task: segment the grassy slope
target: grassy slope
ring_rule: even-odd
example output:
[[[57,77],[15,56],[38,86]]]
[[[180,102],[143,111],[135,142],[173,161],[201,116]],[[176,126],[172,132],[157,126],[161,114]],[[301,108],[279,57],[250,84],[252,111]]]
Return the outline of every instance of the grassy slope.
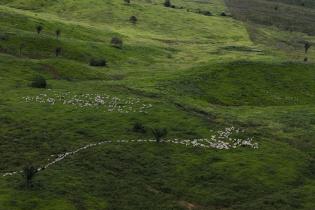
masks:
[[[287,0],[255,0],[251,1],[243,0],[225,0],[230,10],[234,17],[245,22],[252,41],[256,43],[264,44],[275,47],[277,49],[283,51],[293,60],[303,60],[305,56],[304,51],[304,43],[306,42],[315,43],[314,36],[315,33],[314,28],[314,22],[313,20],[315,16],[314,1]],[[314,61],[314,50],[308,53],[308,58]]]
[[[0,1],[0,34],[6,34],[9,40],[0,40],[0,70],[1,74],[0,123],[1,140],[0,155],[0,170],[4,171],[21,169],[26,163],[43,164],[49,155],[69,150],[104,139],[117,139],[150,138],[150,134],[138,134],[131,131],[133,123],[138,121],[149,127],[168,127],[170,137],[184,138],[207,137],[215,130],[232,125],[246,129],[248,135],[253,135],[262,147],[258,150],[238,149],[234,151],[224,151],[195,149],[166,145],[117,145],[103,146],[72,157],[40,174],[36,179],[36,187],[31,191],[21,188],[21,177],[0,178],[0,209],[187,209],[188,202],[201,209],[311,209],[315,206],[313,199],[315,191],[314,169],[315,143],[312,137],[314,133],[314,64],[286,63],[293,57],[300,61],[301,52],[288,54],[273,47],[252,42],[244,24],[228,17],[219,17],[220,12],[228,10],[220,0],[207,3],[191,1],[173,1],[176,5],[191,9],[211,10],[216,16],[208,17],[181,9],[169,9],[161,6],[162,1],[135,1],[130,6],[118,1],[26,1]],[[134,113],[130,114],[111,113],[90,109],[75,109],[69,106],[51,106],[33,103],[27,104],[21,98],[27,95],[35,95],[48,91],[29,88],[30,79],[37,74],[45,75],[51,88],[57,92],[71,91],[75,93],[105,93],[121,97],[139,97],[145,102],[154,104],[149,114]],[[265,33],[273,34],[268,42],[262,35],[259,43],[270,42],[291,34],[269,28],[260,28]],[[105,57],[109,63],[108,68],[93,68],[86,65],[92,57]],[[110,47],[109,42],[114,35],[124,39],[124,48],[120,50]],[[53,54],[55,46],[62,46],[64,55],[56,59]],[[135,27],[127,21],[132,14],[139,18],[139,22]],[[42,23],[45,29],[41,35],[35,35],[35,27]],[[57,41],[53,32],[60,27],[63,36]],[[18,56],[18,45],[25,42],[22,57]]]

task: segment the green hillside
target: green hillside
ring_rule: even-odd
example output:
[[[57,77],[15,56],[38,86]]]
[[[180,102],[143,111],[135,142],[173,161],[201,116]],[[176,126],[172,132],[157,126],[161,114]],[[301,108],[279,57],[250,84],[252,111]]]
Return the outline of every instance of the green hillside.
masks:
[[[0,210],[147,210],[151,209],[262,210],[315,210],[315,83],[315,61],[313,16],[315,12],[313,1],[213,0],[171,0],[172,7],[164,7],[164,0],[133,0],[129,3],[122,0],[0,0]],[[32,165],[36,170],[34,178],[27,178],[32,169]],[[312,45],[305,54],[305,42]],[[287,28],[290,19],[296,23]],[[154,134],[161,132],[161,139]]]

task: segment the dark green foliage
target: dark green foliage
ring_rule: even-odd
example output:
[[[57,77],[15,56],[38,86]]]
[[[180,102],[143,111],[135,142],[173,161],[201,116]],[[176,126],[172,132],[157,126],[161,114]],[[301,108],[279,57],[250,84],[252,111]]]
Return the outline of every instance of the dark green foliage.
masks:
[[[101,67],[107,66],[107,61],[104,59],[94,59],[94,58],[90,60],[90,66]]]
[[[223,11],[220,15],[224,17],[228,15],[224,12]]]
[[[308,51],[311,46],[311,43],[309,42],[306,42],[304,45],[305,53],[306,55]]]
[[[146,128],[145,127],[142,123],[138,122],[136,122],[133,126],[132,130],[135,132],[142,133],[146,133]]]
[[[168,132],[166,128],[153,128],[152,131],[152,133],[157,143],[160,143],[164,137],[166,137]]]
[[[59,29],[58,29],[54,32],[56,33],[56,37],[58,40],[61,34],[61,30]]]
[[[131,1],[129,0],[124,0],[125,3],[130,4]]]
[[[38,88],[45,88],[47,87],[47,83],[45,78],[43,76],[39,75],[38,75],[35,77],[34,78],[31,84],[31,87]]]
[[[129,19],[129,20],[132,24],[136,24],[138,20],[136,16],[131,16]]]
[[[55,50],[55,55],[57,58],[60,54],[61,56],[62,50],[62,48],[61,47],[57,47]]]
[[[116,47],[114,48],[122,49],[123,45],[123,42],[121,38],[117,37],[113,37],[111,40],[111,46]]]
[[[9,39],[9,35],[4,33],[5,34],[0,33],[0,41],[8,41]]]
[[[209,11],[201,11],[200,13],[206,16],[212,16],[212,13]]]
[[[20,43],[19,48],[19,56],[22,56],[22,51],[25,47],[25,44],[24,43]]]
[[[33,186],[33,180],[35,176],[38,172],[36,168],[34,166],[30,165],[29,165],[25,167],[24,166],[23,173],[24,174],[22,174],[24,178],[25,182],[25,186],[28,188],[34,187]]]
[[[41,25],[40,25],[36,26],[37,35],[38,34],[40,34],[42,32],[43,28],[43,26]]]
[[[172,5],[170,0],[165,0],[164,5],[166,7],[171,7]]]

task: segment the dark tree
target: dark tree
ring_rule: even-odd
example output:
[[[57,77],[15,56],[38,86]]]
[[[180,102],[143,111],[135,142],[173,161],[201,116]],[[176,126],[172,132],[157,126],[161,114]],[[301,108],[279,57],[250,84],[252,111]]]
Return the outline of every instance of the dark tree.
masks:
[[[62,48],[61,47],[57,47],[55,50],[55,54],[57,58],[59,55],[61,55],[62,51]]]
[[[124,0],[125,3],[130,4],[131,1],[129,0]]]
[[[132,130],[135,132],[140,133],[146,133],[146,129],[142,123],[138,122],[136,122],[133,126]]]
[[[116,48],[122,49],[123,46],[123,42],[121,38],[117,37],[113,37],[111,40],[111,45]]]
[[[43,26],[42,25],[38,25],[36,28],[37,33],[40,34],[42,31],[43,30]]]
[[[311,46],[311,43],[307,42],[306,42],[304,46],[305,50],[305,54],[307,54],[308,51]]]
[[[31,188],[33,185],[33,180],[35,176],[38,172],[38,171],[35,167],[30,165],[31,166],[28,166],[24,167],[23,172],[23,176],[25,180],[25,184],[27,188]]]
[[[22,51],[25,47],[25,44],[24,43],[20,43],[19,48],[19,56],[22,56]]]
[[[167,136],[167,129],[165,128],[154,128],[153,130],[152,128],[152,133],[157,143],[160,143],[161,142],[163,138]]]
[[[56,37],[58,40],[61,34],[61,30],[59,29],[57,29],[55,33],[56,33]]]
[[[131,16],[129,19],[129,20],[132,24],[136,24],[138,20],[136,16]]]
[[[170,0],[165,0],[164,5],[166,7],[171,7],[172,5]]]
[[[47,87],[47,83],[45,78],[43,76],[39,75],[37,76],[33,79],[33,80],[31,84],[31,87],[38,88],[45,88]]]

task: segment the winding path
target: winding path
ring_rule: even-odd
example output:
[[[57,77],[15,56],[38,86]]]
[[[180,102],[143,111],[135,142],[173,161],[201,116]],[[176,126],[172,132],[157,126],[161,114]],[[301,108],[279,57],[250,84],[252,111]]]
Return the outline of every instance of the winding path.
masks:
[[[238,139],[232,142],[214,139],[195,139],[191,140],[187,139],[185,140],[171,139],[161,140],[160,144],[161,143],[181,144],[187,146],[204,148],[211,149],[209,148],[222,150],[225,149],[234,149],[241,146],[247,146],[257,150],[259,144],[252,142],[252,139],[248,139],[244,140],[242,139]],[[51,155],[51,157],[57,157],[53,161],[49,162],[45,165],[37,169],[37,172],[39,172],[50,167],[59,162],[63,160],[67,157],[88,149],[94,147],[106,144],[117,143],[156,143],[156,140],[152,139],[138,139],[136,140],[121,140],[113,141],[107,140],[96,143],[92,143],[79,148],[73,151],[55,155]],[[9,172],[2,174],[2,177],[13,176],[24,172],[22,170],[20,171]]]

